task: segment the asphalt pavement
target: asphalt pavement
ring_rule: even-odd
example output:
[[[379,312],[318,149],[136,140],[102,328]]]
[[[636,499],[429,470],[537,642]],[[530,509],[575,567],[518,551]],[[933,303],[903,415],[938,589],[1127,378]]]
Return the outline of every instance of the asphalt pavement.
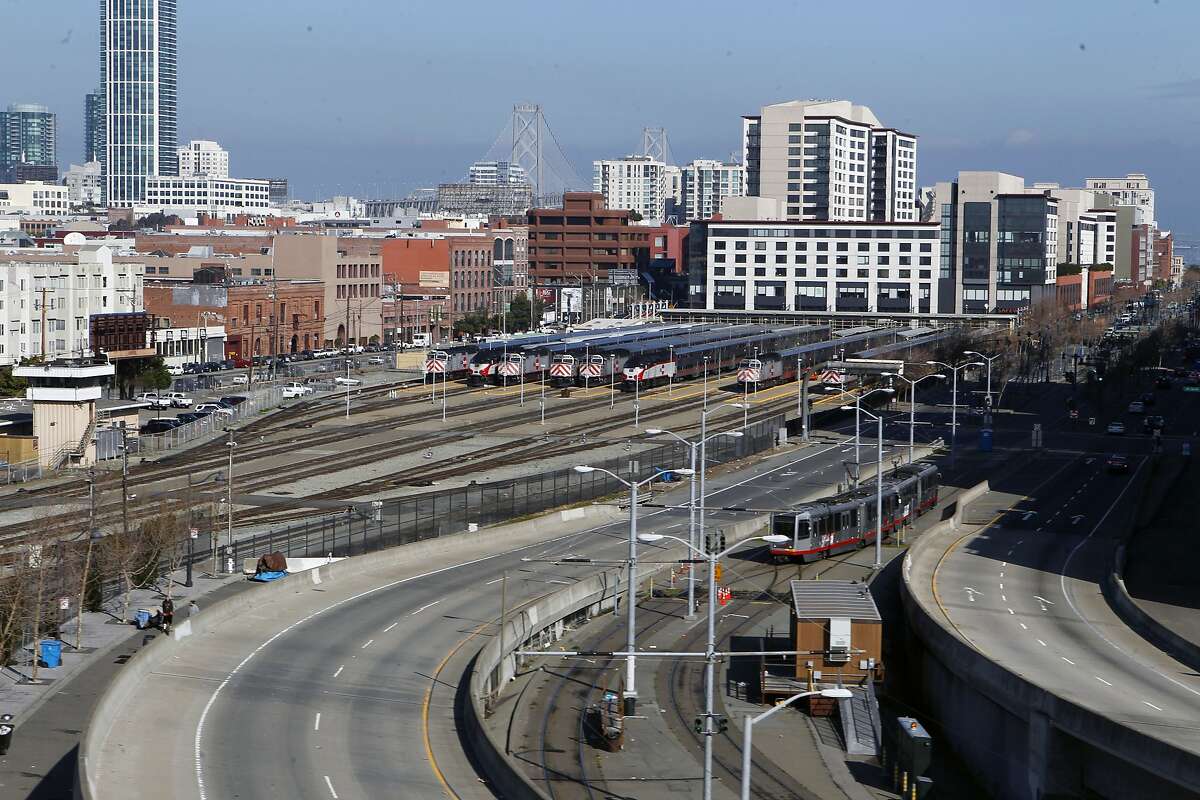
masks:
[[[298,585],[292,602],[268,607],[212,634],[187,641],[172,664],[146,681],[147,696],[169,698],[171,702],[136,704],[112,727],[102,759],[100,786],[120,788],[122,797],[361,797],[388,796],[423,798],[443,796],[445,780],[461,798],[490,796],[457,746],[440,747],[428,737],[425,719],[452,714],[448,707],[425,708],[425,698],[441,662],[466,638],[483,635],[500,612],[500,575],[508,572],[508,603],[523,602],[574,581],[594,567],[522,562],[570,554],[619,560],[627,546],[627,525],[622,521],[510,553],[498,541],[495,553],[475,553],[472,558],[433,560],[405,569],[318,586]],[[853,450],[843,442],[793,449],[708,481],[711,505],[775,507],[803,488],[830,486],[843,477],[842,463]],[[639,526],[644,531],[679,533],[686,530],[687,510],[660,508],[641,512]],[[176,765],[157,785],[140,785],[141,763]],[[708,517],[713,526],[739,518],[735,512],[715,512]],[[666,504],[686,502],[685,486],[666,498]]]

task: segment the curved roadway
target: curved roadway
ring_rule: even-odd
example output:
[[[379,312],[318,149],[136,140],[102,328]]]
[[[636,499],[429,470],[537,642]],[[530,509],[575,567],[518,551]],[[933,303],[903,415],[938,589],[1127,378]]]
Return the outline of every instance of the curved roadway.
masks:
[[[1130,474],[1109,474],[1101,454],[1049,455],[1029,461],[1020,475],[973,503],[967,511],[967,523],[988,523],[979,532],[966,534],[945,554],[933,575],[934,591],[941,608],[958,632],[989,658],[1051,692],[1154,737],[1200,753],[1200,678],[1127,628],[1102,598],[1098,584],[1111,558],[1114,535],[1130,527],[1149,461],[1132,456]]]
[[[514,550],[497,541],[494,554],[457,552],[414,565],[319,585],[300,577],[289,603],[269,605],[214,634],[185,640],[176,658],[145,681],[145,702],[134,704],[112,728],[96,768],[101,796],[206,798],[350,798],[387,796],[419,798],[491,796],[458,750],[449,691],[429,696],[442,663],[467,639],[485,634],[500,612],[501,575],[507,572],[509,607],[571,582],[593,567],[521,561],[576,555],[620,560],[627,546],[627,523],[619,522]],[[840,479],[847,449],[844,444],[805,447],[709,481],[711,505],[776,507],[800,491],[829,486]],[[639,524],[642,530],[686,534],[687,511],[643,509]],[[718,512],[708,515],[713,527],[745,516]],[[671,495],[671,502],[686,502],[686,486]],[[170,769],[146,771],[146,764],[170,765]]]

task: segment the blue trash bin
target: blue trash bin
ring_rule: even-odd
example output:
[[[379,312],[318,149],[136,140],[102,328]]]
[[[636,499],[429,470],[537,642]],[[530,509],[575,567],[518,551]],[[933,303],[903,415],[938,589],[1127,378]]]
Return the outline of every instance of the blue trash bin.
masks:
[[[144,629],[148,628],[151,617],[150,611],[146,609],[139,609],[136,613],[136,623],[138,629]]]
[[[61,664],[61,657],[62,641],[55,639],[44,639],[40,643],[41,660],[46,668],[58,668]]]
[[[989,428],[982,428],[980,432],[979,450],[982,452],[991,452],[993,448],[993,431]]]

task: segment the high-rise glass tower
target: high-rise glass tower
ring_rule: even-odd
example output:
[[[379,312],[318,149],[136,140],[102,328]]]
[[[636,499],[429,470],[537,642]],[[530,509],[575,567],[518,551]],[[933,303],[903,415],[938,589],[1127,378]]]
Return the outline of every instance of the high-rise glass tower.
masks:
[[[104,136],[105,202],[112,207],[128,207],[145,200],[147,176],[177,174],[177,0],[101,0],[101,79],[105,105]]]
[[[87,93],[85,97],[85,110],[84,119],[85,123],[84,162],[102,161],[105,143],[104,132],[104,120],[105,116],[104,95],[102,89],[97,89],[93,92]]]
[[[46,106],[28,104],[15,104],[7,107],[6,111],[0,112],[0,181],[6,182],[16,180],[17,165],[27,165],[57,168],[56,151],[56,117]]]

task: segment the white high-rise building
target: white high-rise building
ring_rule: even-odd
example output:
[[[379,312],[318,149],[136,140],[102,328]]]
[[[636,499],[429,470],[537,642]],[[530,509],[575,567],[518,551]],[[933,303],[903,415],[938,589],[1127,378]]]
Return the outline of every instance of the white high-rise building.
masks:
[[[113,207],[130,207],[145,200],[147,177],[178,175],[177,130],[177,0],[101,0],[101,82],[105,105],[104,136],[105,203]]]
[[[63,185],[67,188],[69,201],[72,206],[85,205],[100,205],[102,193],[102,171],[100,161],[90,161],[82,165],[71,164],[63,176]]]
[[[720,212],[722,201],[727,197],[744,195],[745,169],[741,164],[701,159],[692,162],[682,168],[682,212],[684,220],[706,220]]]
[[[1136,211],[1134,224],[1143,224],[1156,225],[1155,210],[1155,193],[1146,175],[1142,173],[1131,173],[1122,178],[1088,178],[1085,182],[1085,188],[1112,197],[1115,205],[1135,207]]]
[[[469,169],[468,183],[476,185],[485,185],[492,186],[501,185],[528,184],[528,178],[524,168],[518,164],[506,161],[476,161]]]
[[[786,220],[809,220],[918,222],[916,171],[916,136],[883,126],[869,108],[843,100],[825,101],[791,101],[763,107],[759,115],[743,117],[743,161],[746,171],[746,195],[775,199],[784,210]]]
[[[621,159],[593,161],[593,191],[602,194],[607,208],[615,210],[630,210],[640,215],[644,224],[659,224],[674,210],[675,198],[673,190],[673,177],[678,178],[678,168],[669,166],[661,162],[642,156],[631,156]]]
[[[201,213],[220,218],[243,214],[254,215],[265,215],[271,212],[268,180],[254,179],[220,179],[202,175],[195,177],[154,177],[147,180],[146,201],[135,207],[149,213],[158,212],[188,217]]]
[[[229,177],[229,154],[216,141],[200,140],[193,140],[185,146],[178,149],[179,177],[199,177],[204,176],[215,179],[225,179]]]

